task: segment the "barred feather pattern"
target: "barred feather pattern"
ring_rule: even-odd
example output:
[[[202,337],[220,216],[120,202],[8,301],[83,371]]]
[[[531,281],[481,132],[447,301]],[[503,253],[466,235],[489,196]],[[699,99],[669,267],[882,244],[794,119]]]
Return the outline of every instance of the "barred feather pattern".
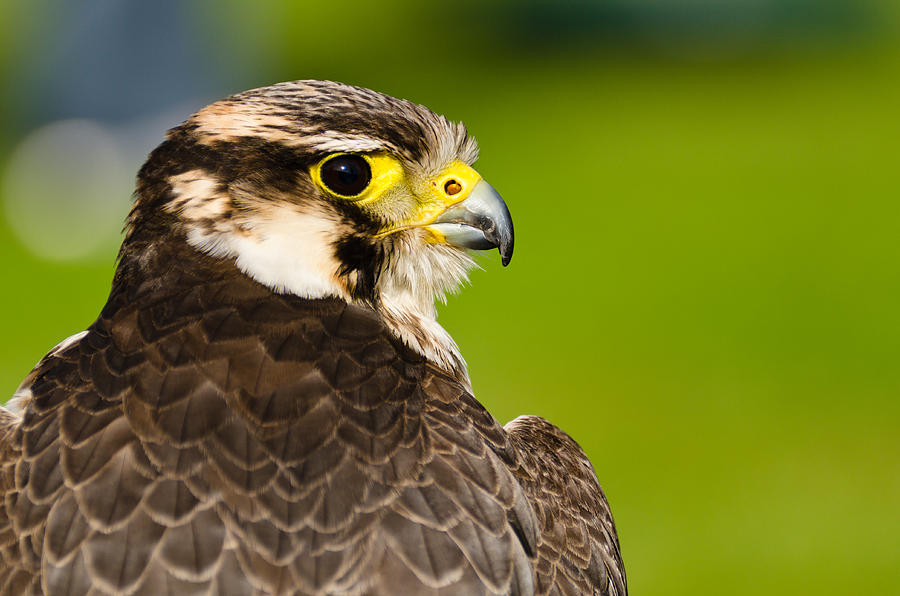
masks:
[[[534,511],[539,525],[537,559],[534,563],[536,593],[558,596],[575,596],[585,594],[599,594],[611,596],[627,595],[626,578],[613,517],[605,495],[599,485],[592,465],[579,445],[565,433],[542,418],[535,416],[521,416],[506,425],[510,446],[517,456],[514,472]]]
[[[624,594],[624,578],[611,516],[592,471],[576,444],[546,423],[515,424],[507,433],[473,397],[464,381],[435,367],[394,337],[374,309],[334,299],[311,300],[276,294],[221,262],[168,257],[168,268],[136,287],[115,288],[105,309],[83,338],[47,356],[29,378],[31,394],[20,417],[0,408],[0,593],[13,595],[190,594],[373,594]]]

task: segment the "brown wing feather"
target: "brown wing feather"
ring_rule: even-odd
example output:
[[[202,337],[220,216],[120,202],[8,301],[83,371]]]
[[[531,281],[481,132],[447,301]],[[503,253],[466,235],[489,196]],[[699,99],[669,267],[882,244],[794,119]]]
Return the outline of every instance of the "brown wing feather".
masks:
[[[0,549],[0,594],[15,593],[24,593],[33,582],[33,577],[22,568],[18,535],[12,524],[13,503],[9,497],[15,487],[15,462],[20,457],[15,434],[21,419],[17,415],[4,408],[0,408],[0,498]]]
[[[565,433],[542,418],[534,416],[523,416],[505,425],[509,440],[519,457],[514,471],[534,508],[540,528],[535,569],[537,592],[541,594],[623,596],[627,594],[626,578],[615,527],[608,503],[589,460],[578,444]]]
[[[9,440],[3,442],[3,509],[0,513],[0,594],[30,593],[243,594],[534,594],[532,558],[537,542],[537,521],[519,483],[504,460],[511,452],[504,431],[457,380],[432,367],[391,337],[373,311],[334,300],[311,301],[276,295],[242,277],[208,271],[195,277],[174,267],[159,284],[114,296],[85,337],[45,359],[33,375],[22,421],[0,412]]]

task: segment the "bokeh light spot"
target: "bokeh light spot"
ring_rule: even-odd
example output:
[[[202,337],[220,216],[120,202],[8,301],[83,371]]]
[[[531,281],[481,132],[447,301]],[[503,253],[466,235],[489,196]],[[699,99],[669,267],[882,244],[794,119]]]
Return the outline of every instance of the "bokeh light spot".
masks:
[[[118,242],[122,224],[128,211],[133,184],[133,176],[124,163],[115,137],[101,125],[89,120],[64,120],[51,123],[33,131],[15,148],[7,164],[0,188],[6,218],[17,238],[35,255],[48,260],[65,261],[107,258]]]

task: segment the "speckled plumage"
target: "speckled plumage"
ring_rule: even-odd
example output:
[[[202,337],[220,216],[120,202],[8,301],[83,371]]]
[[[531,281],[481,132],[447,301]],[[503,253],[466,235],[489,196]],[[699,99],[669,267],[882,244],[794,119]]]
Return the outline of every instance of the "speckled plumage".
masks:
[[[0,411],[0,594],[575,594],[626,595],[625,578],[613,519],[589,461],[574,440],[539,417],[522,417],[502,428],[472,395],[464,366],[431,360],[417,342],[408,342],[384,313],[381,292],[399,244],[415,242],[414,236],[377,243],[366,238],[377,226],[371,214],[318,197],[298,172],[318,154],[308,141],[314,136],[334,144],[368,141],[399,154],[425,177],[450,157],[474,159],[475,148],[462,129],[408,102],[333,83],[301,82],[241,94],[203,111],[173,132],[141,172],[137,201],[108,304],[87,333],[46,356],[22,385],[15,411]],[[317,201],[342,232],[334,239],[335,255],[347,266],[335,278],[335,296],[305,297],[278,291],[248,276],[232,259],[204,252],[188,241],[189,218],[184,208],[165,209],[181,196],[170,179],[199,169],[210,174],[197,188],[208,194],[190,205],[212,228],[255,216],[265,205],[240,203],[240,196],[306,207]],[[360,239],[355,251],[339,248],[349,235]],[[209,200],[224,200],[222,207],[204,211]]]

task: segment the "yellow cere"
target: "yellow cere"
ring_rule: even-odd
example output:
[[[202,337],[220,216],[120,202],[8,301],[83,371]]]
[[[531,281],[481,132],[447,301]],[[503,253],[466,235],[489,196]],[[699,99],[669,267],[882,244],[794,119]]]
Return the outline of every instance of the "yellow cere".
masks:
[[[452,206],[465,200],[475,186],[483,178],[472,167],[458,160],[454,161],[438,175],[427,182],[425,187],[417,196],[419,207],[418,211],[409,219],[378,233],[375,237],[383,237],[405,229],[428,226],[442,213]],[[435,230],[429,229],[433,237],[433,242],[444,242],[443,236]],[[459,186],[451,192],[447,192],[448,183],[454,183]]]
[[[448,208],[466,199],[474,187],[482,178],[479,173],[470,166],[456,159],[436,177],[429,182],[427,191],[431,196],[422,198],[422,206],[414,221],[407,223],[411,225],[426,225],[430,223]],[[453,193],[447,191],[448,183],[455,183],[459,185],[460,189]]]

